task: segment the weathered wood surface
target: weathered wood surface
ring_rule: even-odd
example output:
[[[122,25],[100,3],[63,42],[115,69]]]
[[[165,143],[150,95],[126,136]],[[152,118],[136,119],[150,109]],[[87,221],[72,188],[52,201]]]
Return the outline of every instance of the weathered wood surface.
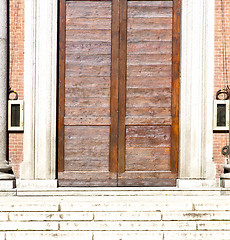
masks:
[[[65,128],[65,170],[68,171],[99,171],[97,172],[104,171],[108,171],[109,161],[109,126],[72,126]]]
[[[172,1],[128,1],[127,53],[127,91],[126,114],[126,163],[124,172],[118,172],[118,186],[173,186],[177,175],[171,172],[171,132],[172,118],[171,114],[172,100],[171,90],[172,68]]]
[[[172,78],[172,116],[173,120],[171,132],[172,139],[171,154],[171,169],[174,173],[178,171],[179,146],[179,100],[180,78],[180,36],[181,6],[181,0],[176,0],[175,2],[174,0],[173,17],[173,44],[172,73],[173,77]]]
[[[157,148],[152,147],[150,148],[134,148],[136,149],[131,148],[127,148],[126,151],[126,164],[127,162],[126,169],[128,171],[170,171],[170,147],[166,148],[161,148],[157,147]]]
[[[62,173],[64,172],[59,173],[59,185],[60,187],[64,187],[79,186],[79,187],[86,186],[92,186],[90,187],[97,186],[117,186],[117,175],[116,173],[106,172],[101,172],[99,173],[98,171],[92,172],[87,171],[83,172],[70,171]]]
[[[130,126],[126,127],[126,147],[129,148],[147,148],[166,147],[170,147],[170,126]]]
[[[119,99],[118,104],[119,102],[118,108],[119,106],[118,129],[118,172],[124,172],[126,163],[125,162],[126,139],[125,121],[126,113],[126,94],[127,94],[126,90],[127,68],[127,4],[127,0],[120,0],[120,44],[119,48],[120,50],[119,61],[120,59],[119,68],[119,96],[118,94]]]
[[[90,125],[97,126],[106,126],[111,125],[111,121],[110,117],[87,117],[89,116],[82,118],[84,117],[76,117],[68,116],[64,118],[64,122],[65,126],[77,126],[75,125],[82,126],[92,126]]]
[[[156,125],[161,126],[167,125],[171,126],[172,124],[172,118],[171,116],[165,117],[157,117],[149,116],[151,117],[145,116],[134,116],[136,117],[130,116],[126,116],[126,123],[127,127],[129,125],[139,126],[140,125],[152,126]]]
[[[66,28],[65,92],[65,116],[63,120],[65,127],[65,171],[60,173],[58,177],[60,186],[175,186],[177,174],[177,156],[173,156],[173,150],[178,151],[178,108],[179,94],[178,90],[179,68],[179,28],[175,24],[179,25],[179,0],[169,1],[137,1],[115,0],[111,1],[67,1]],[[176,44],[171,40],[175,38]]]
[[[66,4],[66,50],[65,73],[65,116],[64,120],[65,128],[65,160],[64,165],[65,171],[59,174],[59,186],[96,186],[100,185],[104,186],[117,185],[117,180],[116,175],[109,172],[109,161],[110,127],[111,122],[110,113],[110,92],[111,62],[111,2],[68,1]]]
[[[59,55],[59,59],[58,66],[59,64],[58,72],[59,70],[58,95],[58,123],[57,121],[58,129],[58,144],[57,142],[58,150],[57,156],[58,158],[58,172],[60,172],[64,171],[64,126],[65,104],[65,72],[66,42],[66,4],[65,0],[60,0],[59,3]]]
[[[119,22],[120,22],[119,17],[120,10],[119,5],[119,0],[113,0],[112,3],[112,32],[111,30],[112,38],[112,42],[111,61],[112,59],[111,66],[111,103],[110,107],[111,115],[110,141],[110,154],[109,171],[117,174],[118,160],[118,120],[118,111],[119,79],[119,41],[120,36],[119,33],[120,29]]]

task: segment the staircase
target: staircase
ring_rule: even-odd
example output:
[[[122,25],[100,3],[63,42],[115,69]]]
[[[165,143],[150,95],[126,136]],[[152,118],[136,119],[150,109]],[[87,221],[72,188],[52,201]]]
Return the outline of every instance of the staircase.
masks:
[[[78,188],[59,188],[59,189],[35,191],[29,190],[15,190],[14,196],[0,197],[0,240],[28,240],[46,239],[115,240],[154,240],[158,239],[163,240],[196,239],[226,239],[230,240],[230,193],[229,189],[202,189],[186,190],[169,188]]]

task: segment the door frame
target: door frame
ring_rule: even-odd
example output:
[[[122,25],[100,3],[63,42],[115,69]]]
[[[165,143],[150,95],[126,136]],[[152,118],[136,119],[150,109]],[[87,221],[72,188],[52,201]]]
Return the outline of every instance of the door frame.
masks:
[[[111,59],[112,63],[111,68],[111,120],[110,157],[110,163],[109,168],[111,172],[124,172],[125,168],[125,133],[123,125],[125,124],[125,104],[120,104],[126,101],[126,75],[127,29],[126,24],[120,25],[119,22],[123,19],[127,18],[127,4],[128,0],[112,0],[112,6],[112,28],[112,51]],[[181,0],[173,0],[173,5],[172,50],[172,97],[171,112],[172,116],[171,137],[171,173],[178,173],[179,143],[179,114],[180,62],[180,34],[181,4]],[[66,30],[66,0],[59,0],[58,49],[58,98],[57,141],[57,156],[58,172],[64,172],[64,142],[65,138],[64,133],[65,94],[65,62]],[[118,107],[121,112],[118,117]],[[163,0],[167,2],[171,0]],[[119,104],[119,99],[122,99]]]

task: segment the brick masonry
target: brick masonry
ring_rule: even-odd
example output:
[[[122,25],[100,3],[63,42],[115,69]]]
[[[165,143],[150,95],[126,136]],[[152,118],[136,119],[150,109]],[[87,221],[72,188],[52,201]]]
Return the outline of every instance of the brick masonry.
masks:
[[[9,84],[12,89],[18,92],[19,99],[23,99],[24,89],[23,75],[24,71],[24,6],[24,0],[9,0],[10,15],[9,13],[10,19],[9,23],[10,27],[10,60],[9,73],[10,79]],[[223,69],[223,42],[226,42],[227,70],[229,65],[230,60],[229,56],[230,52],[230,0],[216,0],[216,4],[215,9],[216,13],[215,22],[215,72],[214,95],[215,98],[216,91],[224,87],[229,81],[230,72],[226,82]],[[15,174],[17,178],[20,176],[20,164],[23,160],[23,133],[9,133],[9,159],[12,165]],[[225,158],[221,154],[221,148],[226,145],[227,133],[213,133],[213,158],[217,168],[216,174],[218,178],[223,171],[223,165],[225,162]],[[222,1],[223,7],[220,6]]]
[[[9,36],[10,45],[9,52],[10,50],[9,79],[9,85],[12,89],[18,93],[19,100],[23,100],[24,96],[24,0],[10,0],[9,3]],[[20,164],[23,160],[23,133],[9,133],[9,159],[11,164],[13,168],[14,173],[18,179],[20,175]]]
[[[216,0],[215,11],[215,71],[214,94],[214,100],[216,93],[219,89],[226,87],[225,86],[230,83],[230,78],[229,80],[230,74],[229,70],[230,64],[230,6],[230,0]],[[216,165],[216,174],[218,178],[222,172],[223,174],[223,166],[226,162],[225,157],[221,154],[221,150],[228,142],[228,133],[213,133],[213,158]],[[223,59],[225,45],[226,42],[226,57],[224,61]],[[226,63],[224,67],[224,62]]]

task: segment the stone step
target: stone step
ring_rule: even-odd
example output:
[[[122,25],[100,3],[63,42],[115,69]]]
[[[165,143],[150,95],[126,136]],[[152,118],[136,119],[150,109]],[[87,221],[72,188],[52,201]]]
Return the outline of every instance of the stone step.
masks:
[[[194,239],[230,239],[230,211],[229,196],[145,196],[141,195],[91,196],[26,196],[0,197],[0,240],[23,239],[23,240],[32,239],[57,239],[108,240],[127,240],[158,239],[162,240],[187,239],[191,240]]]
[[[230,189],[216,188],[195,188],[191,189],[175,188],[57,188],[53,189],[40,189],[42,190],[34,189],[15,189],[15,195],[20,196],[211,196],[230,195]]]

